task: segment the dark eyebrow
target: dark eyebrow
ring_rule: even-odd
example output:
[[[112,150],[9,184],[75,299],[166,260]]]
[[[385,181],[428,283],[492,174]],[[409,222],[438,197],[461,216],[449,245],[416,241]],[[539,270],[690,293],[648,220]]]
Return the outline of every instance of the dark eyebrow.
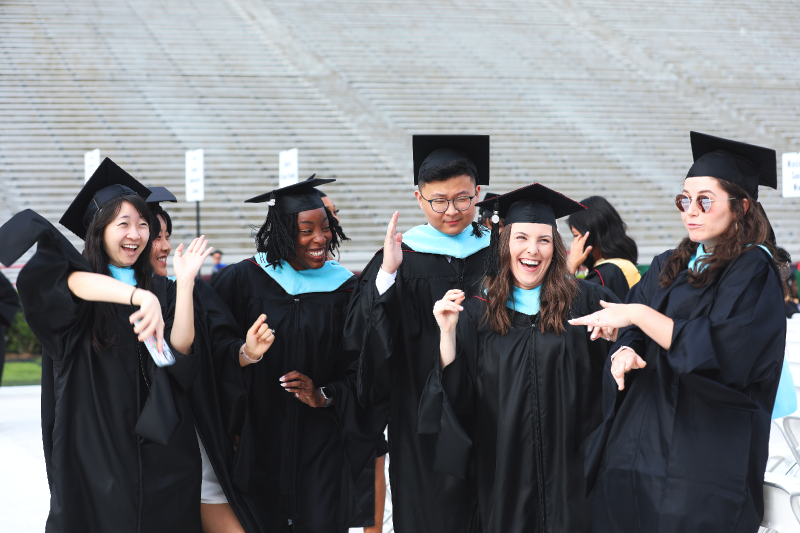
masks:
[[[469,191],[467,190],[463,190],[458,192],[454,195],[457,197],[462,196],[469,196]],[[432,194],[432,197],[446,197],[446,194],[441,192],[436,192]]]

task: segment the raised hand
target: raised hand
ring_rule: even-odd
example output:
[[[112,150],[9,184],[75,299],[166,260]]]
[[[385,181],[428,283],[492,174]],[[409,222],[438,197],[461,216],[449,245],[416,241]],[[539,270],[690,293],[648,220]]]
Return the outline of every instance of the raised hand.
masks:
[[[163,320],[160,302],[154,294],[144,289],[136,289],[131,300],[136,305],[141,308],[129,316],[129,322],[134,325],[134,331],[137,335],[140,342],[145,341],[150,335],[155,335],[159,352],[163,354],[164,319]],[[137,320],[141,321],[137,324],[135,324]]]
[[[266,322],[267,315],[262,314],[249,329],[246,336],[245,352],[252,359],[260,359],[263,354],[268,350],[275,340],[275,333]]]
[[[457,289],[452,289],[447,292],[442,299],[436,302],[433,309],[433,313],[442,332],[447,333],[452,331],[456,326],[458,322],[459,314],[464,309],[461,305],[465,298],[465,293]]]
[[[386,273],[391,274],[396,272],[403,260],[403,253],[401,248],[402,238],[402,234],[397,234],[397,223],[399,216],[399,212],[395,212],[388,226],[384,246],[384,250],[382,268]]]
[[[585,244],[589,236],[588,230],[583,236],[575,236],[571,244],[571,248],[568,260],[568,269],[570,274],[574,274],[587,258],[592,249],[592,246],[585,247]]]
[[[172,263],[177,280],[193,280],[198,274],[203,263],[213,250],[213,246],[206,249],[208,242],[203,235],[193,240],[184,252],[184,243],[180,244],[174,253]]]
[[[298,400],[310,406],[315,408],[324,406],[325,400],[310,378],[296,371],[292,371],[280,378],[281,385],[288,393],[293,393]]]

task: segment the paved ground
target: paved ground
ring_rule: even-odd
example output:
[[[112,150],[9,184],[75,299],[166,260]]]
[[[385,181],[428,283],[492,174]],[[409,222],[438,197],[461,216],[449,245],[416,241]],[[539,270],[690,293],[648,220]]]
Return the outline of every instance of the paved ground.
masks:
[[[0,532],[9,533],[40,533],[44,531],[49,509],[49,491],[42,448],[40,418],[40,386],[0,387]],[[388,521],[383,530],[388,533],[392,531],[390,514],[391,504],[387,501],[387,513]],[[352,529],[351,533],[361,532],[361,529]]]
[[[49,494],[42,448],[40,418],[40,386],[19,386],[17,387],[0,387],[0,531],[19,533],[43,533],[49,507]]]

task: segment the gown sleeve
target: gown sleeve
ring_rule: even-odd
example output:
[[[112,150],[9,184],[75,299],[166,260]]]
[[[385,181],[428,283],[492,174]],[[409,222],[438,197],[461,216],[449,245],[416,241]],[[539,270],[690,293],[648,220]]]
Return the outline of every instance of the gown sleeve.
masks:
[[[433,368],[426,383],[420,402],[417,427],[417,434],[437,434],[434,470],[464,479],[469,476],[473,442],[459,421],[458,414],[474,414],[475,398],[474,382],[479,338],[476,326],[465,305],[465,311],[461,314],[457,327],[457,343],[456,358],[445,369],[441,370],[438,352],[433,363]]]
[[[175,359],[175,363],[165,368],[182,390],[186,391],[190,389],[196,377],[199,370],[198,360],[202,357],[206,347],[197,342],[197,334],[202,328],[195,306],[193,309],[193,316],[195,335],[192,345],[192,354],[184,354],[176,350],[169,341],[174,323],[177,284],[170,280],[164,279],[166,283],[166,299],[162,301],[162,311],[164,322],[164,341],[168,343]],[[193,293],[193,299],[197,295]]]
[[[0,327],[4,326],[8,327],[12,324],[18,308],[19,308],[19,300],[16,292],[12,284],[4,275],[0,275]]]
[[[382,263],[382,253],[378,253],[370,262],[360,276],[348,309],[345,331],[346,348],[355,351],[359,356],[356,379],[356,388],[359,401],[364,407],[385,401],[389,393],[388,386],[388,362],[394,351],[395,340],[399,327],[399,304],[398,293],[401,289],[402,277],[399,271],[394,284],[383,295],[379,294],[375,283],[379,269]]]
[[[626,304],[638,304],[649,305],[653,297],[659,289],[659,278],[663,263],[667,259],[667,255],[663,254],[654,258],[648,270],[642,277],[640,281],[630,289],[625,300]],[[628,346],[644,359],[646,355],[646,337],[642,331],[636,326],[630,326],[621,330],[616,344],[612,349],[611,353],[624,346]]]
[[[783,354],[786,324],[782,304],[783,300],[779,277],[766,252],[758,249],[742,254],[729,265],[721,275],[711,309],[702,316],[688,319],[674,319],[672,341],[665,359],[675,373],[681,375],[695,374],[718,382],[735,389],[741,389],[774,373],[781,363],[765,355],[777,353]]]
[[[22,306],[27,323],[50,357],[59,361],[64,355],[60,335],[79,322],[79,318],[85,314],[88,308],[84,301],[74,297],[69,289],[67,281],[70,274],[75,271],[92,272],[89,264],[64,236],[48,221],[34,211],[27,209],[15,215],[0,228],[0,262],[9,267],[34,245],[38,243],[37,251],[19,273],[17,285]]]

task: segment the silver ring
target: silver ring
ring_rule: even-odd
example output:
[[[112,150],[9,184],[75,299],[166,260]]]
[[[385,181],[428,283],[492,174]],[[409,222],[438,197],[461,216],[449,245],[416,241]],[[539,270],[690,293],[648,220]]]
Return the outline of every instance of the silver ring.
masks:
[[[273,336],[275,335],[275,330],[276,329],[272,328],[271,329]]]

